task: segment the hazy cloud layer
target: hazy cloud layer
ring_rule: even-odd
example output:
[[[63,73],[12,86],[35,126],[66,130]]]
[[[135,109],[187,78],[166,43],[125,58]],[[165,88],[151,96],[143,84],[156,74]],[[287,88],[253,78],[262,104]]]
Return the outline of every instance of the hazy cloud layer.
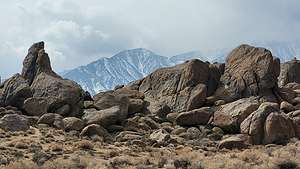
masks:
[[[121,50],[140,47],[144,47],[163,55],[172,55],[191,50],[205,50],[234,47],[236,44],[257,41],[293,41],[300,38],[300,0],[253,0],[249,1],[239,0],[228,0],[224,1],[214,0],[154,0],[86,0],[11,0],[0,3],[0,17],[1,21],[0,34],[0,75],[6,77],[21,70],[22,61],[29,46],[33,43],[42,40],[46,42],[48,52],[51,58],[53,67],[58,71],[72,68],[76,66],[88,63],[100,57],[109,56]]]

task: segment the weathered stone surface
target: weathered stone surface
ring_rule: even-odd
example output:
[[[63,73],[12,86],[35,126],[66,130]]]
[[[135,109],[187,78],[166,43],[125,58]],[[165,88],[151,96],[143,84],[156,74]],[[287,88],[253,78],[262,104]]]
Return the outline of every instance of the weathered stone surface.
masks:
[[[280,100],[286,101],[290,103],[292,103],[297,96],[297,93],[293,90],[289,88],[283,87],[282,88],[278,88],[277,92],[279,96],[282,99]]]
[[[277,78],[280,72],[280,63],[279,59],[273,57],[271,52],[269,50],[262,48],[257,48],[247,45],[241,45],[233,50],[228,56],[226,60],[225,69],[224,75],[222,76],[221,80],[225,87],[225,89],[231,99],[238,99],[251,96],[263,96],[271,94],[273,90],[277,87]]]
[[[105,93],[100,93],[95,96],[94,97],[94,103],[95,107],[99,110],[102,110],[116,106],[119,106],[121,112],[126,116],[127,116],[128,112],[129,104],[129,100],[127,96],[123,95],[115,95],[110,92],[103,92]]]
[[[0,128],[6,131],[13,131],[11,132],[20,131],[24,131],[28,130],[30,126],[29,125],[28,120],[21,115],[15,114],[8,114],[6,115],[0,119]]]
[[[300,71],[300,61],[298,60],[292,60],[285,63],[281,64],[281,68],[280,75],[278,79],[279,85],[281,87],[289,83],[293,82],[300,83],[300,75],[299,77]]]
[[[30,88],[26,80],[19,74],[15,74],[14,76],[7,80],[6,81],[4,84],[2,91],[2,95],[0,98],[0,105],[7,106],[12,106],[20,108],[22,108],[24,101],[28,98],[32,96],[32,93]]]
[[[281,110],[287,113],[295,110],[294,106],[291,104],[285,101],[283,101],[282,103],[281,101],[280,108]]]
[[[50,100],[45,97],[35,97],[33,98],[29,98],[24,101],[23,109],[25,110],[28,115],[35,116],[40,116],[47,113],[50,105],[49,104]]]
[[[179,114],[180,113],[175,112],[173,113],[169,113],[166,118],[167,118],[168,121],[173,123],[173,121],[174,123],[176,119]]]
[[[182,64],[172,67],[159,69],[144,78],[139,87],[139,91],[145,94],[146,101],[152,102],[165,103],[170,107],[172,111],[176,111],[180,112],[190,110],[202,106],[206,97],[207,93],[207,89],[206,85],[208,84],[209,76],[209,65],[199,60],[191,60]]]
[[[53,127],[60,129],[64,129],[64,125],[63,118],[61,115],[52,113],[48,113],[43,115],[39,118],[38,123],[39,124],[46,124]]]
[[[265,122],[265,126],[264,127],[265,131],[264,135],[264,139],[263,143],[265,144],[276,143],[283,143],[287,142],[289,138],[295,137],[295,132],[293,124],[293,122],[286,114],[282,113],[271,113],[267,118]]]
[[[93,111],[85,112],[85,113],[82,118],[85,122],[87,124],[98,124],[106,128],[107,127],[111,125],[119,123],[123,121],[127,118],[127,112],[125,112],[121,111],[120,106],[115,106],[113,107],[98,111]]]
[[[240,149],[247,148],[249,145],[249,136],[248,136],[244,134],[237,134],[239,135],[234,135],[224,139],[221,141],[220,142],[218,146],[219,149],[225,149],[223,148],[230,149]]]
[[[169,141],[171,137],[170,138],[170,134],[168,134],[165,130],[161,129],[159,129],[157,130],[152,133],[151,134],[149,138],[154,141],[158,143],[159,144],[167,144],[165,143]]]
[[[88,137],[99,136],[104,138],[108,136],[109,136],[109,135],[106,129],[99,125],[95,124],[92,124],[87,126],[81,131],[80,136],[82,137],[86,136]]]
[[[264,135],[264,129],[265,121],[269,114],[273,112],[278,112],[279,110],[279,105],[276,103],[264,102],[266,103],[262,103],[257,110],[252,113],[244,120],[240,126],[241,133],[249,135],[253,144],[261,144],[263,143]]]
[[[47,53],[45,53],[44,46],[44,42],[39,42],[34,44],[29,48],[28,53],[23,62],[22,76],[27,80],[30,85],[32,83],[34,79],[39,73],[44,72],[50,75],[59,77],[58,76],[55,72],[52,71],[52,70],[49,57]]]
[[[152,129],[159,129],[160,127],[161,126],[152,119],[148,117],[143,117],[139,119],[139,122],[146,124],[148,126]]]
[[[185,112],[180,113],[176,118],[176,124],[183,126],[201,125],[206,125],[208,122],[210,118],[213,113],[213,112],[212,108],[208,107],[202,107],[204,108],[196,109],[191,111]]]
[[[129,103],[128,112],[130,114],[134,114],[139,112],[142,113],[144,109],[144,101],[141,99],[129,99]]]
[[[34,92],[33,97],[44,97],[51,98],[55,99],[54,103],[51,104],[51,106],[48,111],[51,112],[60,113],[58,110],[64,106],[69,104],[70,108],[69,113],[63,112],[71,116],[79,116],[82,114],[83,102],[83,96],[84,92],[78,84],[70,80],[65,80],[61,78],[47,74],[43,72],[38,75],[34,80],[31,86],[31,87]]]
[[[257,99],[258,98],[252,97],[248,98],[244,98],[224,105],[222,105],[220,109],[214,113],[214,119],[213,124],[222,128],[225,132],[235,133],[239,132],[239,128],[241,123],[253,112],[259,107],[259,103]]]
[[[74,117],[68,117],[63,119],[64,125],[64,129],[67,131],[75,130],[77,131],[81,131],[84,127],[84,123],[81,119]]]
[[[166,104],[157,103],[149,102],[151,103],[147,106],[147,110],[152,114],[154,114],[161,118],[166,118],[166,117],[171,111],[170,107]]]
[[[300,110],[296,110],[298,111],[290,112],[288,115],[293,121],[294,128],[296,136],[299,138],[300,138]]]

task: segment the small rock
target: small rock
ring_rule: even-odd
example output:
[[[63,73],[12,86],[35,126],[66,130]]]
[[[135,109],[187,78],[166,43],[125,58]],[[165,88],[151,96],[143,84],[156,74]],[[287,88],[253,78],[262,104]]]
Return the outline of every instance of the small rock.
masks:
[[[108,136],[109,135],[106,129],[99,125],[95,124],[92,124],[87,126],[81,131],[80,136],[82,137],[86,136],[91,138],[92,136],[96,135],[104,138]]]
[[[66,132],[67,131],[69,131],[74,130],[79,131],[83,129],[84,127],[84,123],[81,119],[74,117],[66,117],[68,118],[64,118],[63,120]]]
[[[181,113],[175,118],[176,124],[183,126],[201,125],[206,125],[208,122],[210,118],[213,113],[213,110],[209,107],[202,107],[204,108],[197,109],[190,111]]]
[[[63,129],[64,127],[63,117],[61,115],[52,113],[48,113],[43,115],[42,115],[38,121],[38,124],[46,124],[50,126],[52,126],[59,129]]]
[[[170,138],[170,134],[168,134],[165,130],[161,129],[154,131],[150,136],[149,138],[153,141],[157,142],[159,144],[164,144],[168,141],[169,141],[171,137]]]
[[[290,112],[295,110],[294,106],[291,104],[285,101],[283,101],[282,103],[281,101],[280,108],[280,109],[286,113]]]
[[[240,134],[238,135],[234,135],[227,138],[221,141],[220,142],[218,146],[219,149],[224,149],[222,148],[231,149],[242,149],[247,147],[248,145],[247,143],[249,138],[248,137],[247,135]]]
[[[13,131],[11,132],[20,131],[24,131],[28,130],[30,126],[29,125],[28,120],[21,115],[15,114],[9,114],[7,115],[6,115],[0,119],[0,128],[6,131]]]

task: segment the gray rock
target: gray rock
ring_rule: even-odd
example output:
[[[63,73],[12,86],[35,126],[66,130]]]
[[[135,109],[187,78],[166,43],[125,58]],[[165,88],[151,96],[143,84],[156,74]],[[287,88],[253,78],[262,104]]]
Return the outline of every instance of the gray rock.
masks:
[[[98,111],[95,111],[85,112],[84,116],[82,118],[85,122],[87,124],[98,124],[106,128],[111,125],[119,123],[124,121],[127,117],[127,111],[125,111],[125,112],[120,109],[120,106],[115,106],[113,107]]]
[[[63,118],[61,115],[52,113],[48,113],[43,115],[39,118],[38,123],[39,124],[46,124],[53,127],[60,129],[64,129],[64,125]]]
[[[30,98],[26,99],[24,103],[23,108],[26,112],[28,115],[35,116],[42,116],[42,115],[47,113],[50,105],[49,104],[49,100],[45,97],[36,97],[34,98]]]
[[[0,98],[0,105],[11,106],[17,107],[21,109],[23,106],[24,101],[28,98],[32,96],[32,92],[26,80],[19,74],[15,74],[14,76],[7,80],[6,81],[2,90],[2,95]]]
[[[6,115],[0,119],[0,128],[6,131],[13,131],[11,132],[20,131],[24,131],[28,130],[30,126],[29,125],[28,120],[21,115],[15,114],[9,114],[7,115]]]

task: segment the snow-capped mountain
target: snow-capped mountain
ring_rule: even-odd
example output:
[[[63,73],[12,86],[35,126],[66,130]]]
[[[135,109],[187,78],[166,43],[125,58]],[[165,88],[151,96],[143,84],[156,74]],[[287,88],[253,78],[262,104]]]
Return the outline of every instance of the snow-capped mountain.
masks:
[[[257,43],[256,47],[257,46],[260,46],[266,48],[270,50],[274,56],[278,57],[281,61],[281,63],[291,60],[296,57],[296,58],[300,59],[300,41],[298,42],[267,42]]]
[[[192,51],[190,52],[189,52],[177,55],[170,57],[170,61],[176,64],[182,63],[183,62],[187,60],[195,59],[199,59],[203,61],[209,61],[210,59],[203,55],[204,54],[199,51]]]
[[[110,58],[102,58],[96,61],[85,66],[78,67],[63,74],[64,78],[72,79],[81,85],[84,89],[88,91],[92,94],[95,94],[100,91],[112,89],[117,85],[123,84],[127,84],[128,82],[136,80],[142,78],[157,69],[163,67],[174,65],[175,64],[170,62],[169,58],[162,56],[156,54],[150,51],[145,49],[140,48],[136,49],[123,51],[117,54]]]
[[[184,61],[197,58],[204,61],[224,63],[226,57],[231,50],[227,49],[218,50],[202,52],[198,51],[194,51],[181,54],[170,57],[162,56],[143,48],[129,50],[123,51],[109,58],[102,58],[85,66],[78,67],[72,70],[61,73],[64,78],[72,79],[81,85],[86,90],[95,95],[97,92],[111,89],[118,85],[127,83],[142,78],[159,68],[171,66],[184,62]],[[272,51],[273,55],[279,57],[283,63],[284,62],[292,59],[295,57],[300,58],[300,43],[284,43],[272,42],[270,43],[256,43],[251,45],[264,47]]]

